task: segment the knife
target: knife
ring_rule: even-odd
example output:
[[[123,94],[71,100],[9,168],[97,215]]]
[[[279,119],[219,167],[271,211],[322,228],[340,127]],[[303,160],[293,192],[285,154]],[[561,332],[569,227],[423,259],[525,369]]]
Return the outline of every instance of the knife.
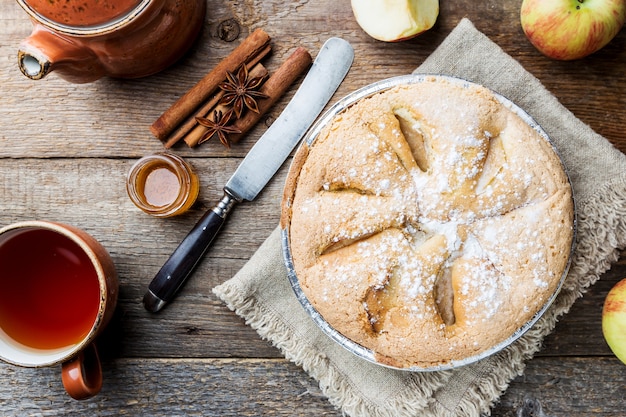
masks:
[[[279,169],[331,98],[351,67],[354,56],[353,47],[346,41],[339,38],[329,38],[322,47],[301,85],[282,113],[272,124],[252,148],[224,187],[224,194],[216,206],[206,212],[180,244],[152,280],[143,299],[144,307],[151,312],[158,312],[171,301],[190,275],[213,241],[236,203],[253,200]]]

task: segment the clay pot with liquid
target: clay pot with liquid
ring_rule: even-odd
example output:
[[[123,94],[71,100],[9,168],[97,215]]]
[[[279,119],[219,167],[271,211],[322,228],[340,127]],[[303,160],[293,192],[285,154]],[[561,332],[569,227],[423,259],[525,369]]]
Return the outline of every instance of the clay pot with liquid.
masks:
[[[206,11],[206,0],[84,0],[79,3],[60,0],[17,0],[18,4],[29,14],[34,27],[31,35],[22,41],[18,54],[18,65],[23,74],[33,80],[41,79],[53,71],[68,81],[76,83],[92,82],[104,76],[118,78],[139,78],[161,71],[181,58],[198,36],[203,24]]]

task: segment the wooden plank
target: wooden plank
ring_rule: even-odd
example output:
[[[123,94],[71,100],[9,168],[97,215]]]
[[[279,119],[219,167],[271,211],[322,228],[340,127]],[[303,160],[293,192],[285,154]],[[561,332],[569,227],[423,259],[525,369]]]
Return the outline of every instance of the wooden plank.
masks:
[[[576,301],[568,314],[562,317],[557,324],[554,332],[547,337],[544,342],[544,347],[537,356],[580,356],[613,355],[604,341],[601,325],[602,308],[606,295],[613,285],[626,276],[626,268],[622,263],[614,266],[611,270],[602,276],[600,280],[587,291],[584,296]]]
[[[294,365],[283,360],[255,360],[245,361],[219,360],[118,360],[104,364],[104,385],[100,396],[81,402],[71,400],[64,392],[61,384],[59,367],[28,369],[0,365],[0,375],[5,383],[0,384],[0,415],[30,415],[45,416],[49,415],[148,416],[293,416],[313,415],[318,416],[342,416],[322,395],[315,382]]]
[[[262,7],[250,8],[243,4],[212,3],[203,32],[197,43],[181,62],[157,75],[137,80],[104,79],[84,85],[69,84],[53,74],[42,81],[31,81],[22,76],[17,69],[15,55],[20,41],[28,35],[31,26],[25,14],[14,1],[0,4],[0,26],[5,27],[0,52],[0,95],[3,99],[3,117],[0,121],[0,157],[111,156],[138,157],[162,147],[147,129],[154,119],[234,48],[234,43],[222,41],[214,35],[221,20],[233,17],[242,23],[241,38],[257,26],[267,28],[274,40],[274,53],[266,63],[270,71],[276,68],[296,46],[304,46],[315,54],[329,36],[342,36],[353,44],[357,52],[353,68],[336,95],[334,100],[364,85],[387,77],[409,73],[427,57],[463,17],[471,19],[477,27],[536,75],[572,112],[624,150],[626,145],[621,129],[626,121],[623,99],[606,100],[607,96],[626,89],[626,81],[620,76],[619,64],[626,60],[626,51],[619,47],[626,39],[623,30],[614,42],[591,59],[562,63],[542,57],[527,41],[518,25],[518,4],[514,2],[491,2],[478,6],[471,1],[442,2],[440,16],[436,28],[410,41],[392,44],[375,41],[364,34],[355,22],[348,2],[325,1],[274,5],[271,1]],[[264,130],[261,123],[239,144],[228,151],[216,141],[191,151],[184,144],[174,149],[184,155],[221,156],[242,156]],[[277,116],[295,90],[293,90],[271,111],[270,118]]]
[[[122,264],[130,257],[142,255],[143,266],[153,266],[163,262],[206,210],[216,204],[222,196],[222,188],[237,166],[240,160],[227,158],[189,158],[190,162],[199,174],[201,189],[198,201],[191,211],[181,216],[164,219],[151,217],[135,207],[127,196],[124,179],[135,159],[89,159],[0,159],[0,223],[5,224],[15,221],[29,219],[48,219],[70,223],[83,228],[101,241]],[[224,258],[247,259],[278,224],[280,203],[284,181],[288,167],[288,161],[279,173],[263,191],[255,202],[237,205],[209,256],[218,256]]]
[[[525,373],[513,381],[494,409],[492,415],[499,417],[539,416],[562,417],[592,416],[601,417],[622,417],[624,413],[624,392],[626,392],[626,373],[623,365],[616,358],[536,358],[528,363]],[[539,413],[537,404],[541,407],[544,414]]]
[[[181,416],[342,416],[323,395],[316,382],[295,365],[282,359],[240,360],[219,359],[171,360],[117,359],[112,361],[104,361],[105,384],[99,397],[82,402],[73,401],[65,394],[61,385],[58,367],[36,369],[18,368],[0,363],[0,372],[3,382],[0,386],[0,415],[22,415]],[[611,358],[577,359],[537,358],[529,363],[525,374],[514,380],[493,410],[492,417],[539,416],[535,407],[535,414],[528,413],[530,400],[538,402],[546,415],[553,417],[622,417],[624,412],[623,399],[626,382],[623,366]],[[527,414],[518,414],[525,409]]]

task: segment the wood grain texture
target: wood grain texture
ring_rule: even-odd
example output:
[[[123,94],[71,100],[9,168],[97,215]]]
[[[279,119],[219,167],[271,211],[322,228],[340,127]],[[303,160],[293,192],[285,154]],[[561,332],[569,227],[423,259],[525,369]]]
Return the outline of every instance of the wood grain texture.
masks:
[[[279,1],[273,0],[211,1],[202,34],[188,54],[177,64],[159,74],[140,80],[104,79],[85,85],[72,85],[52,75],[41,81],[26,80],[17,69],[16,52],[21,39],[28,36],[32,26],[15,1],[1,0],[0,5],[0,173],[0,225],[28,219],[47,219],[71,223],[91,233],[110,251],[120,276],[120,299],[115,318],[99,342],[104,357],[105,386],[101,395],[85,402],[71,401],[61,387],[58,368],[26,369],[0,364],[0,415],[197,416],[340,416],[305,372],[282,358],[279,351],[264,341],[210,292],[213,287],[236,274],[278,223],[280,200],[289,160],[255,202],[237,206],[218,239],[174,302],[157,316],[146,312],[140,302],[151,278],[204,211],[220,199],[222,187],[246,153],[296,91],[292,88],[243,140],[228,150],[216,140],[192,149],[181,143],[172,149],[194,165],[202,181],[199,200],[189,213],[170,219],[153,219],[134,207],[125,193],[125,177],[134,160],[163,148],[149,132],[149,125],[189,88],[195,84],[255,28],[262,27],[272,36],[273,53],[263,62],[271,74],[299,45],[308,49],[314,57],[326,38],[337,35],[353,43],[356,54],[354,65],[333,100],[376,80],[412,72],[440,43],[463,17],[467,17],[484,33],[538,78],[568,109],[621,150],[626,152],[626,30],[598,54],[576,62],[557,62],[541,56],[525,39],[519,23],[520,0],[443,1],[436,27],[411,41],[384,44],[368,37],[355,23],[348,1]],[[523,375],[515,379],[492,412],[493,416],[510,417],[526,414],[535,400],[552,417],[623,416],[626,368],[615,359],[603,339],[600,326],[602,303],[610,287],[626,275],[625,256],[557,323],[556,331],[545,339],[544,347],[528,365]],[[231,42],[219,39],[219,25],[231,18],[241,25],[240,37]]]
[[[21,416],[30,415],[168,416],[342,416],[326,401],[317,384],[295,365],[281,359],[117,359],[105,362],[105,384],[100,395],[83,403],[68,399],[60,383],[57,368],[29,369],[0,365],[0,414]],[[536,416],[541,414],[518,414],[519,410],[529,409],[525,402],[531,400],[538,402],[547,416],[587,417],[591,415],[603,417],[623,417],[623,393],[626,388],[622,366],[613,358],[536,358],[528,364],[525,374],[515,379],[494,409],[492,415],[503,417]],[[23,391],[25,386],[29,387],[26,396]]]

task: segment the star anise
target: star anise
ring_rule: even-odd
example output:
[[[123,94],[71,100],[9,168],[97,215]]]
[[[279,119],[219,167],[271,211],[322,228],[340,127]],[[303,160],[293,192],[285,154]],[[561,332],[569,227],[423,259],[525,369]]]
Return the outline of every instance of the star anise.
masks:
[[[198,144],[204,143],[210,139],[215,135],[217,135],[221,143],[228,148],[230,148],[230,142],[227,136],[228,133],[241,133],[240,130],[227,123],[229,123],[233,113],[233,109],[229,109],[224,115],[221,110],[214,110],[213,115],[213,120],[202,117],[195,117],[198,123],[208,128],[208,130],[199,141]]]
[[[249,79],[248,67],[244,64],[239,67],[237,74],[227,71],[227,80],[219,84],[219,87],[225,92],[220,101],[221,104],[233,107],[236,117],[240,118],[246,107],[256,113],[259,113],[258,105],[256,100],[259,98],[267,98],[267,95],[256,90],[262,84],[264,77],[256,77]]]

